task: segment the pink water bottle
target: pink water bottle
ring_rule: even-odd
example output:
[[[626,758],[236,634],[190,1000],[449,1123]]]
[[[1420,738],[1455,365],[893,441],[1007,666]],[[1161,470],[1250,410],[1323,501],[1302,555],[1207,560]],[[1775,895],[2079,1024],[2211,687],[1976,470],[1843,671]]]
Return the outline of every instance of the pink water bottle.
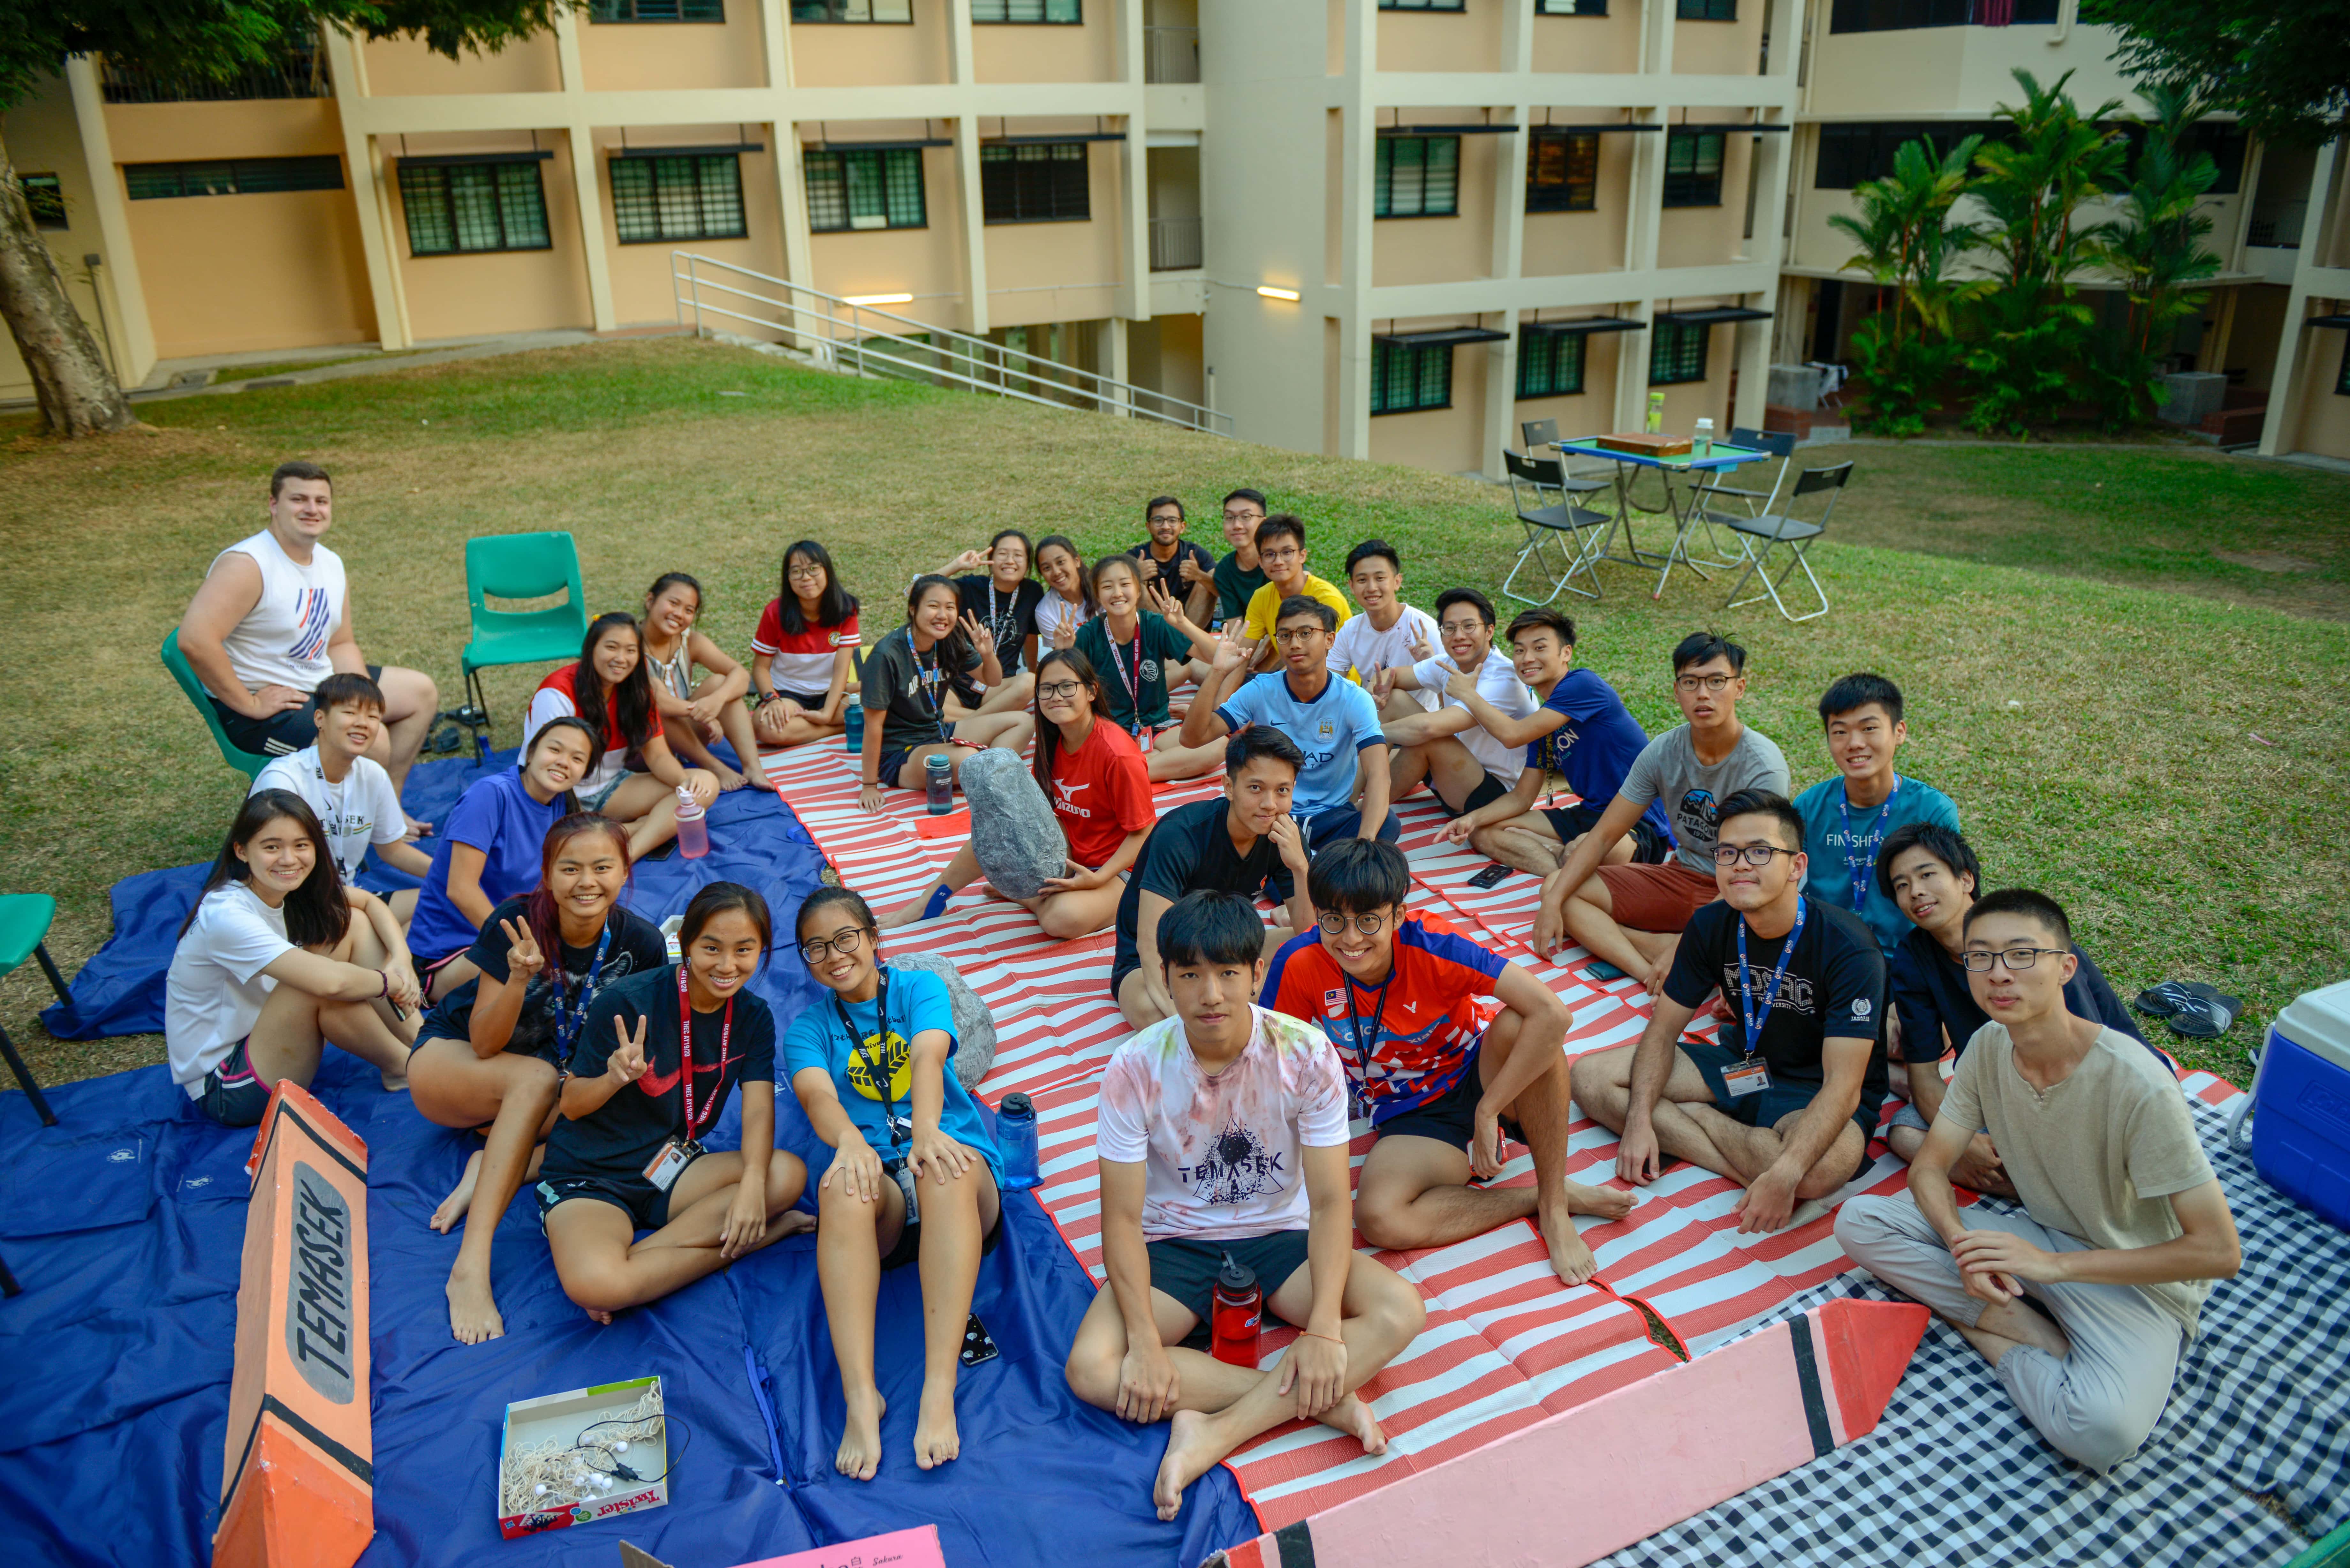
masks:
[[[688,858],[699,858],[708,855],[710,844],[704,809],[685,786],[677,789],[677,835],[681,855]]]

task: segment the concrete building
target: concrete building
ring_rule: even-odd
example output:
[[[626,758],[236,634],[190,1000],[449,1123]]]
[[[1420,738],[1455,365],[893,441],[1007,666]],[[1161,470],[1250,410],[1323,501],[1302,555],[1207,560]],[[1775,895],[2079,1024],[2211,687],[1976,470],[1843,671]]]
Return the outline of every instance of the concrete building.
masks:
[[[1250,440],[1452,471],[1493,471],[1523,419],[1554,417],[1564,431],[1636,427],[1652,388],[1665,393],[1667,428],[1762,421],[1771,364],[1837,358],[1864,303],[1827,219],[1903,135],[1989,119],[2018,63],[2046,78],[2070,67],[2081,100],[2125,95],[2103,33],[2073,25],[2074,0],[594,0],[546,35],[494,55],[449,63],[413,43],[359,44],[335,34],[232,87],[142,78],[84,57],[6,119],[6,142],[81,307],[130,384],[183,359],[576,327],[607,332],[680,318],[671,254],[682,249],[838,296],[890,298],[899,314],[1214,408]],[[2234,431],[2269,450],[2350,454],[2350,389],[2344,348],[2350,260],[2338,143],[2312,154],[2248,150],[2221,131],[2216,235],[2229,272],[2177,362],[2229,373]],[[0,344],[0,398],[29,395],[24,369]]]

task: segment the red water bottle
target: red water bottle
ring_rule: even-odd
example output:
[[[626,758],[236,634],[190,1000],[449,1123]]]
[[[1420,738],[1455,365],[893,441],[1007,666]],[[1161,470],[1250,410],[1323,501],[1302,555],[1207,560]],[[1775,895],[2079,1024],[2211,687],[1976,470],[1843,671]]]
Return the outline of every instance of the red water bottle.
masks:
[[[1213,1289],[1211,1311],[1211,1355],[1217,1360],[1253,1370],[1260,1365],[1263,1293],[1253,1271],[1226,1253]]]

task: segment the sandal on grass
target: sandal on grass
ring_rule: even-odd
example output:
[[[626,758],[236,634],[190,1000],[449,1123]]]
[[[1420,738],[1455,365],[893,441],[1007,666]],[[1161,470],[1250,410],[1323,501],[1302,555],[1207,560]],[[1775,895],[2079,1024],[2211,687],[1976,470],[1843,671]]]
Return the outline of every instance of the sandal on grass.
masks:
[[[2198,993],[2184,982],[2167,981],[2138,993],[2133,1004],[2136,1010],[2148,1016],[2168,1018],[2188,1008],[2194,1006],[2199,1000]]]
[[[2229,998],[2193,996],[2189,1006],[2180,1008],[2168,1018],[2168,1025],[2173,1033],[2183,1037],[2198,1039],[2219,1038],[2231,1027],[2241,1011],[2241,1004]]]

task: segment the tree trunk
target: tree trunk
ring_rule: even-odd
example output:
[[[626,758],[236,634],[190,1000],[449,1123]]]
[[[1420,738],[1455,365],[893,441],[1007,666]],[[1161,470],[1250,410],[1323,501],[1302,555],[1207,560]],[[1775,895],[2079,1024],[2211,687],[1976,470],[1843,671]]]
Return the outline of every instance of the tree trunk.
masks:
[[[36,225],[17,176],[0,141],[0,309],[33,382],[39,408],[49,431],[70,439],[132,428],[138,420],[111,368],[71,301],[55,258]]]

